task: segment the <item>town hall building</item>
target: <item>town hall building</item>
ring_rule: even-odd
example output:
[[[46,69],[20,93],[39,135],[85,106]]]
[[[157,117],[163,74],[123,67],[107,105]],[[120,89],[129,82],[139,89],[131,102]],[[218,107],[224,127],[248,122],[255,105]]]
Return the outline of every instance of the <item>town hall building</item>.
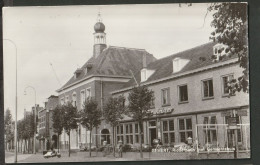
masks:
[[[93,55],[82,67],[77,69],[69,81],[59,89],[57,90],[60,104],[63,104],[69,101],[80,110],[83,108],[84,101],[89,97],[95,98],[101,110],[103,111],[103,107],[108,98],[112,96],[111,92],[121,88],[131,79],[133,74],[138,72],[143,67],[143,59],[148,64],[156,60],[150,53],[143,49],[127,48],[125,47],[107,46],[106,41],[105,25],[103,24],[99,13],[97,22],[94,26],[94,38]],[[90,132],[86,130],[83,126],[79,125],[78,130],[71,130],[71,149],[81,149],[87,147],[90,143],[89,139]],[[94,144],[100,145],[103,141],[107,141],[110,145],[112,141],[110,134],[113,132],[109,126],[103,119],[101,124],[98,128],[93,130],[92,135],[93,135],[92,142]],[[68,135],[63,132],[60,139],[61,143],[61,148],[67,148],[68,142]]]

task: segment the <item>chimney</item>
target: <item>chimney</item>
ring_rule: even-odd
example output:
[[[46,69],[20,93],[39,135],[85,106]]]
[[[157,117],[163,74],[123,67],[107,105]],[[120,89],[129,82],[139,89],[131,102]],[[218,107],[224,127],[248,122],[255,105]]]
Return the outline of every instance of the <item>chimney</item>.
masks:
[[[143,54],[143,68],[146,68],[147,66],[147,58],[146,60],[147,56],[146,58],[147,55],[145,54],[147,53]]]

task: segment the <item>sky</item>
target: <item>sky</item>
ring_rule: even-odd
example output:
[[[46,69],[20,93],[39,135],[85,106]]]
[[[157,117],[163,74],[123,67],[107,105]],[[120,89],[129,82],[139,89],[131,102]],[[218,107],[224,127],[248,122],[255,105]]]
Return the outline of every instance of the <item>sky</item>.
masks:
[[[100,11],[102,20],[106,27],[106,40],[108,46],[114,46],[145,49],[159,59],[173,54],[205,43],[210,42],[209,37],[213,29],[210,25],[212,18],[212,12],[206,15],[208,4],[197,4],[193,3],[190,7],[184,4],[179,7],[179,4],[131,5],[109,5],[87,6],[68,6],[46,7],[9,7],[3,9],[3,38],[13,41],[14,45],[8,40],[3,40],[4,54],[4,109],[10,108],[14,119],[15,105],[15,50],[17,47],[17,73],[18,119],[23,118],[24,109],[30,111],[35,101],[34,91],[30,88],[26,88],[26,95],[24,95],[24,91],[27,86],[31,86],[35,88],[36,94],[36,103],[43,107],[45,102],[50,95],[57,95],[56,91],[70,79],[76,69],[80,67],[93,55],[94,34],[94,26],[97,21],[98,12]]]

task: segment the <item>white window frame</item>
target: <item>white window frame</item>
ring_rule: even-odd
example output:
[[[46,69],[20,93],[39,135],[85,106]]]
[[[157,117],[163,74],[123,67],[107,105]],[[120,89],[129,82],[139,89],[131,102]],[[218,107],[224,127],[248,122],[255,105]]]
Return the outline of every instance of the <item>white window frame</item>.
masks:
[[[133,138],[134,135],[134,130],[135,132],[134,128],[133,123],[127,123],[125,124],[124,125],[125,129],[126,143],[127,144],[134,144],[134,136]],[[131,128],[130,130],[130,125],[132,129],[132,132],[130,132]],[[131,136],[132,138],[130,138]]]
[[[201,80],[202,95],[203,100],[206,99],[213,99],[214,97],[214,86],[213,78],[209,78],[207,79]],[[211,79],[212,83],[212,93],[213,95],[212,96],[205,96],[204,93],[204,89],[205,91],[204,86],[204,82],[207,81],[208,83]],[[209,90],[210,92],[209,87],[209,82],[208,84],[208,95],[209,95]]]
[[[189,116],[182,118],[178,118],[177,120],[178,130],[179,138],[179,142],[181,142],[181,133],[184,132],[185,134],[185,140],[187,141],[188,136],[188,132],[191,132],[193,137],[193,130],[192,121],[192,117],[191,116],[187,117]],[[191,129],[187,129],[186,119],[187,121],[187,119],[191,119]],[[179,122],[180,120],[184,120],[184,129],[182,130],[180,130],[180,126]],[[192,136],[191,138],[193,138]]]
[[[188,86],[187,84],[181,84],[183,85],[178,85],[178,93],[179,99],[179,103],[187,103],[189,101],[189,97]],[[184,86],[187,86],[187,100],[183,100],[182,102],[181,98],[181,92],[180,88]]]
[[[84,89],[80,91],[80,108],[83,109],[84,103],[85,100],[86,102],[86,93],[85,89]],[[83,93],[85,94],[82,94]]]
[[[163,145],[164,144],[169,144],[174,143],[176,142],[175,133],[176,135],[175,131],[175,119],[173,118],[169,118],[167,119],[163,119],[161,122],[162,138]],[[167,122],[167,128],[169,129],[165,130],[164,131],[163,123],[163,122]],[[174,129],[172,130],[170,130],[170,121],[173,121],[173,127]],[[170,134],[173,133],[174,135],[174,142],[171,141]],[[167,134],[168,138],[168,143],[165,142],[165,134]]]
[[[170,87],[165,88],[161,89],[161,105],[163,106],[167,106],[171,105],[170,102]],[[167,91],[165,97],[166,95],[166,103],[164,103],[164,91]]]
[[[65,104],[64,98],[63,96],[60,100],[60,104],[63,105]]]
[[[210,143],[208,144],[217,143],[218,141],[218,133],[217,126],[215,126],[217,125],[213,126],[210,124],[214,124],[212,122],[212,118],[215,117],[215,121],[214,125],[215,124],[217,124],[217,116],[215,115],[207,115],[209,116],[203,116],[203,124],[205,124],[203,127],[204,139],[206,144]],[[217,132],[216,133],[216,140],[213,139],[213,131]],[[207,123],[204,123],[206,117],[208,118],[208,119]],[[209,132],[209,138],[208,135],[208,130]],[[206,125],[209,124],[211,125]]]
[[[117,140],[116,138],[118,144],[119,138],[122,142],[123,145],[124,143],[124,128],[123,124],[119,124],[116,128],[116,134]]]
[[[232,80],[234,78],[234,74],[233,73],[229,73],[231,74],[228,74],[221,76],[221,86],[222,90],[221,88],[222,92],[222,96],[228,96],[230,94],[230,90],[228,93],[225,93],[225,89],[224,84],[225,86],[224,81],[224,77],[228,77],[228,81],[230,81],[230,77]]]
[[[72,105],[75,107],[77,107],[77,94],[78,93],[74,92],[72,94]]]
[[[91,98],[91,87],[87,88],[86,87],[85,94],[85,98],[87,99]],[[89,96],[87,96],[88,92],[89,90]]]

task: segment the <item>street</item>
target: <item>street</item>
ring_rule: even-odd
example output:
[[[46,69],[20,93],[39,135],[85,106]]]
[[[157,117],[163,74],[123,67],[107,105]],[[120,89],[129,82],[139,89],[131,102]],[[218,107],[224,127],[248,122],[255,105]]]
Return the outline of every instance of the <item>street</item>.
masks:
[[[143,159],[140,158],[140,153],[138,152],[131,152],[123,153],[123,157],[121,158],[118,157],[118,153],[116,153],[116,157],[115,157],[111,154],[104,157],[103,153],[99,152],[96,156],[96,152],[92,152],[92,157],[89,157],[89,153],[87,152],[73,152],[69,158],[67,152],[62,152],[61,154],[61,158],[54,157],[50,158],[47,158],[47,159],[43,157],[42,153],[32,154],[18,154],[18,163],[25,163],[46,162],[82,162],[103,161],[132,161],[153,160],[175,160],[202,159],[234,159],[234,154],[232,153],[209,154],[201,154],[197,155],[196,153],[180,152],[182,153],[154,153],[144,152],[143,155]],[[14,161],[14,154],[10,152],[5,152],[6,163],[13,163]],[[238,158],[250,158],[250,154],[248,153],[240,153]]]

